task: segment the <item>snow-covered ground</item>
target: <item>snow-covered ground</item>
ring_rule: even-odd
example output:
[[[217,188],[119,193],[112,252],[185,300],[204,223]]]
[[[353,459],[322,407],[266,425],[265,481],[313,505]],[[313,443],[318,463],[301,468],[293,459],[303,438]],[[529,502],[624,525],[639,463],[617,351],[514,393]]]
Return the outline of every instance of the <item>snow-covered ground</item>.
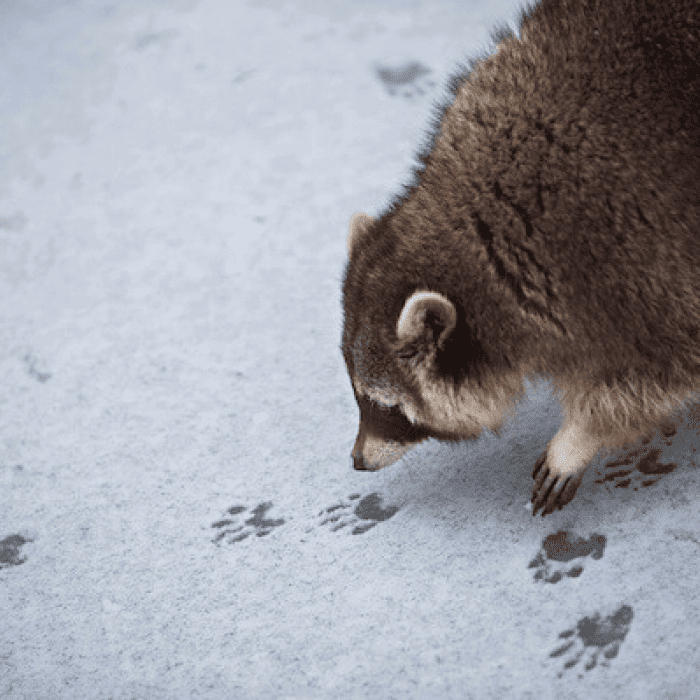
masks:
[[[534,386],[505,435],[454,446],[427,443],[379,473],[357,473],[349,467],[358,414],[339,350],[341,326],[340,292],[348,220],[355,210],[376,214],[406,178],[446,77],[460,60],[485,48],[493,24],[516,19],[515,1],[275,0],[76,1],[0,0],[0,696],[3,700],[242,699],[695,698],[699,676],[700,472],[692,459],[698,434],[683,424],[674,439],[657,435],[625,470],[595,463],[572,505],[546,519],[530,517],[531,468],[561,419],[545,384]]]

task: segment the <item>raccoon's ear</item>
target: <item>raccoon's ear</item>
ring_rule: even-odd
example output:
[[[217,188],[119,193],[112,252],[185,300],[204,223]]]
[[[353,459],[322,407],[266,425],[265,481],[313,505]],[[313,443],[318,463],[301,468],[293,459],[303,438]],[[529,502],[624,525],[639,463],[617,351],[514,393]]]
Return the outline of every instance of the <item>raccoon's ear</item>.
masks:
[[[432,327],[437,345],[441,347],[456,326],[457,318],[457,312],[452,302],[444,296],[435,292],[414,292],[406,302],[397,323],[397,336],[400,341],[405,342],[412,341],[423,335],[427,327]]]
[[[350,220],[349,233],[347,241],[348,253],[351,256],[354,249],[358,241],[366,232],[369,226],[375,222],[374,218],[364,213],[359,212],[352,215]]]

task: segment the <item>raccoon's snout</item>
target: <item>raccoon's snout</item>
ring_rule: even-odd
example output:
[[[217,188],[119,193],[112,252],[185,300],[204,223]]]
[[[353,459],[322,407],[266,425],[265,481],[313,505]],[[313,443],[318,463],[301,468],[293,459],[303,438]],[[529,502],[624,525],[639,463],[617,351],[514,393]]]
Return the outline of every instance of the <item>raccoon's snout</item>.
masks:
[[[359,471],[373,471],[367,467],[364,461],[362,454],[357,454],[353,451],[351,456],[353,469]]]
[[[361,445],[358,448],[358,443],[360,443],[360,435],[358,435],[355,445],[351,453],[351,460],[353,469],[357,471],[373,471],[377,469],[376,467],[369,466],[365,460]]]
[[[406,445],[400,445],[393,443],[386,445],[386,449],[367,457],[361,452],[353,450],[351,454],[352,466],[355,471],[377,471],[397,461],[414,446],[412,444]]]
[[[375,471],[392,464],[398,460],[416,444],[412,442],[402,443],[385,439],[365,432],[361,427],[351,454],[353,469],[360,471]]]
[[[362,451],[362,442],[364,442],[364,437],[361,441],[362,431],[359,432],[355,444],[351,453],[351,460],[353,469],[359,471],[370,471],[371,469],[366,465]]]

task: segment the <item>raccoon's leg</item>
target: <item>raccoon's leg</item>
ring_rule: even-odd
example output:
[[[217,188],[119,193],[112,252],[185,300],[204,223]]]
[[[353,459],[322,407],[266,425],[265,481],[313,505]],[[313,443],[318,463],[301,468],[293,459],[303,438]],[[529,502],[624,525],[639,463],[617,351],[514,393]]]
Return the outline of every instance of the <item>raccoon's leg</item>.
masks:
[[[689,398],[697,394],[697,387],[674,393],[663,392],[656,386],[635,386],[603,385],[593,388],[565,382],[558,387],[565,411],[564,425],[550,442],[546,451],[537,461],[532,476],[535,481],[532,494],[533,516],[541,509],[543,516],[561,508],[573,499],[589,464],[602,448],[614,450],[632,443],[657,427],[672,434],[675,430],[673,419],[678,409],[682,408]]]
[[[582,481],[583,475],[592,460],[601,448],[605,445],[605,441],[596,437],[586,430],[585,424],[581,420],[569,419],[551,441],[545,453],[538,459],[532,475],[535,480],[532,494],[533,516],[543,507],[542,516],[561,508],[573,499]]]

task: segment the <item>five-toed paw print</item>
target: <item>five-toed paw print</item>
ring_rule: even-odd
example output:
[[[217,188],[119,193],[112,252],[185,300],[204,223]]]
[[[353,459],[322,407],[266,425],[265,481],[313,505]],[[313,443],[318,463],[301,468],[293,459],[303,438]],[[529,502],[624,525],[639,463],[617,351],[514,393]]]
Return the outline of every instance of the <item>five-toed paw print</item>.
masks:
[[[244,520],[240,518],[227,518],[214,522],[211,527],[220,531],[212,541],[218,544],[224,537],[228,543],[240,542],[254,533],[258,538],[269,534],[273,528],[284,524],[284,519],[273,520],[264,517],[266,512],[273,506],[271,502],[261,503],[251,510],[252,516]],[[229,516],[239,516],[248,509],[244,506],[233,506],[226,511]]]
[[[394,68],[379,64],[374,65],[376,73],[391,96],[398,93],[407,98],[412,98],[415,93],[422,95],[431,88],[435,86],[435,82],[427,78],[432,71],[415,60]]]
[[[566,576],[574,578],[580,576],[583,571],[583,559],[589,555],[592,559],[601,559],[606,545],[606,536],[594,533],[587,539],[574,536],[565,531],[560,531],[555,534],[549,535],[543,540],[541,549],[529,564],[527,568],[536,568],[534,580],[549,583],[556,583]]]
[[[26,561],[26,557],[20,556],[20,550],[22,546],[28,542],[32,542],[32,539],[26,538],[19,534],[15,534],[6,537],[0,541],[0,570],[7,567],[20,565]]]
[[[592,670],[598,663],[599,655],[603,655],[602,666],[609,666],[609,662],[618,655],[619,649],[629,630],[633,615],[632,607],[623,604],[616,612],[602,619],[599,612],[592,617],[585,617],[578,621],[576,628],[566,630],[559,635],[559,640],[566,640],[550,653],[551,658],[565,657],[566,660],[559,674],[560,678],[566,670],[573,668],[584,658],[583,668],[586,672]],[[579,678],[584,675],[579,672]]]
[[[324,509],[319,513],[320,525],[329,525],[334,532],[350,525],[354,526],[352,530],[353,535],[363,534],[381,522],[387,520],[395,515],[399,508],[395,506],[381,507],[381,497],[375,492],[360,499],[360,494],[353,494],[348,497],[348,502],[342,502]]]
[[[670,473],[676,469],[677,463],[661,463],[658,459],[661,453],[661,449],[648,449],[642,446],[638,446],[626,452],[617,459],[606,464],[603,478],[594,480],[596,484],[614,485],[615,488],[632,488],[635,492],[640,488],[652,485],[666,474]],[[646,452],[638,461],[638,456]]]

